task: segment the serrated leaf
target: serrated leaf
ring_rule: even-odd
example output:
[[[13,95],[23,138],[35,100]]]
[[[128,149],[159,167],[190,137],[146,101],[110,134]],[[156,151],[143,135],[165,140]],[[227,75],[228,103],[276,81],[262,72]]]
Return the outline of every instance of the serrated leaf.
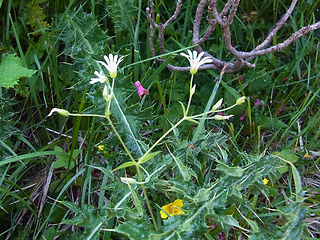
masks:
[[[147,155],[143,155],[140,159],[139,157],[138,163],[141,164],[142,164],[148,161],[156,156],[162,152],[160,151],[156,151],[158,152],[148,153]]]
[[[90,79],[94,76],[93,72],[107,71],[100,66],[97,60],[103,60],[103,55],[114,52],[105,48],[108,37],[101,29],[95,18],[90,14],[86,14],[81,7],[75,12],[67,14],[61,21],[60,28],[56,32],[61,32],[59,36],[60,40],[64,41],[65,45],[64,54],[69,56],[73,59],[74,63],[73,67],[83,81],[78,81],[73,85],[73,89],[81,91],[88,85]],[[140,127],[149,115],[141,113],[147,109],[142,110],[139,104],[134,105],[135,109],[130,108],[126,105],[129,94],[127,90],[131,88],[132,84],[128,81],[120,80],[122,74],[118,74],[114,88],[114,97],[111,102],[111,113],[114,117],[116,128],[134,157],[141,157],[144,151],[138,143],[140,137],[139,133]],[[95,113],[105,111],[105,103],[103,99],[98,85],[90,85],[87,95],[91,100],[95,109],[91,110]],[[122,69],[118,69],[120,73]]]
[[[237,177],[241,177],[244,171],[245,170],[239,167],[231,167],[223,163],[219,162],[219,164],[217,168],[216,169],[216,170],[224,173],[225,175],[230,176]]]
[[[191,176],[188,171],[188,168],[185,166],[183,164],[180,160],[181,159],[177,158],[170,152],[170,154],[176,163],[182,176],[184,180],[185,181],[189,181],[191,178]]]
[[[119,233],[123,234],[129,237],[129,239],[133,240],[137,240],[148,239],[148,236],[154,232],[153,227],[148,219],[137,219],[135,220],[130,220],[126,221],[123,223],[118,225],[114,230]]]
[[[22,66],[22,60],[14,54],[10,54],[6,55],[2,55],[2,61],[0,65],[0,87],[9,88],[11,88],[18,83],[18,80],[22,77],[29,77],[33,75],[38,70],[34,70],[26,68]]]

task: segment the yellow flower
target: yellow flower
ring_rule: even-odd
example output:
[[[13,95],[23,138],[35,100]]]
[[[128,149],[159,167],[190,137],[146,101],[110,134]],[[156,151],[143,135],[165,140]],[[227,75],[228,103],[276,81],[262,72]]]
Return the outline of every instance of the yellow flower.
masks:
[[[169,203],[169,204],[163,206],[162,209],[164,209],[160,211],[161,218],[166,219],[168,216],[169,215],[170,217],[174,215],[179,215],[184,214],[186,213],[182,210],[181,209],[183,206],[183,200],[179,199],[176,199],[173,203]]]
[[[102,145],[100,145],[97,147],[99,151],[103,151],[104,150],[104,146]]]
[[[311,155],[307,153],[303,156],[306,158],[311,158]]]
[[[268,184],[269,180],[265,178],[265,179],[262,180],[265,185],[267,185]]]

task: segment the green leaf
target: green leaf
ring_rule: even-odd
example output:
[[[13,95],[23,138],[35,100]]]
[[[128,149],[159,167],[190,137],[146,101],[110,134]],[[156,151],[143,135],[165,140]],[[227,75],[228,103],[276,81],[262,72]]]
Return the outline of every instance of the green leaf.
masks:
[[[139,200],[137,193],[133,190],[129,183],[128,186],[130,190],[133,200],[135,206],[137,211],[137,213],[139,217],[143,217],[144,213],[142,205],[140,199]]]
[[[132,162],[128,162],[124,163],[118,167],[111,171],[116,171],[120,169],[125,168],[136,165],[136,163],[135,163],[131,161]]]
[[[179,102],[182,108],[183,112],[183,116],[186,116],[186,110],[184,105],[180,100]]]
[[[299,158],[291,149],[285,149],[280,152],[273,152],[273,155],[277,156],[287,161],[292,163],[296,162]],[[278,169],[281,174],[282,174],[288,171],[288,167],[283,160],[279,163],[279,167]]]
[[[138,159],[138,163],[141,164],[142,164],[148,161],[156,156],[162,152],[160,151],[156,151],[158,152],[149,153],[146,155],[144,155]]]
[[[22,60],[19,58],[14,55],[16,54],[9,54],[7,55],[2,55],[2,61],[0,65],[0,87],[11,88],[18,83],[18,80],[22,77],[29,77],[33,75],[38,70],[34,70],[26,68],[22,66]]]
[[[107,53],[113,53],[114,51],[108,48],[105,43],[108,41],[108,36],[100,27],[93,15],[85,13],[81,7],[74,12],[65,15],[62,19],[57,32],[60,32],[59,37],[65,44],[64,54],[72,57],[74,70],[77,72],[82,81],[76,81],[72,88],[82,92],[85,87],[89,86],[87,95],[95,107],[93,112],[105,112],[105,102],[102,96],[101,87],[98,85],[90,85],[89,81],[94,76],[93,71],[103,71],[107,74],[107,70],[96,61],[100,60],[103,61],[103,56]],[[140,135],[139,132],[142,123],[151,116],[149,109],[143,108],[137,103],[132,106],[127,105],[131,101],[127,101],[131,93],[132,83],[126,79],[121,78],[121,66],[119,66],[117,79],[114,88],[114,97],[111,101],[111,105],[110,110],[114,120],[116,128],[126,144],[127,147],[136,158],[141,157],[145,151],[139,144]],[[120,64],[125,66],[125,60]],[[124,50],[123,54],[126,54],[126,50]],[[129,57],[124,59],[131,59]]]
[[[275,128],[280,129],[278,128],[283,128],[287,127],[287,124],[286,124],[279,119],[274,117],[267,117],[263,116],[260,123],[262,128]]]
[[[57,155],[58,160],[55,162],[53,167],[54,169],[62,167],[66,169],[72,169],[75,165],[75,161],[79,154],[80,154],[81,150],[79,149],[75,149],[73,152],[71,159],[70,158],[70,153],[65,153],[63,149],[57,146],[54,146],[54,150],[58,152],[61,152],[61,155]]]
[[[219,164],[217,168],[216,169],[216,170],[224,173],[225,175],[230,176],[237,177],[241,177],[244,171],[245,170],[239,167],[231,167],[221,162],[219,162]]]
[[[150,222],[149,219],[143,219],[129,220],[117,226],[115,229],[116,232],[123,234],[129,237],[130,240],[138,240],[147,239],[150,234],[154,233],[153,226]]]
[[[176,163],[178,167],[180,172],[181,172],[182,178],[183,176],[184,181],[189,181],[191,178],[191,176],[188,171],[188,168],[185,166],[183,164],[180,160],[181,159],[177,158],[170,152],[170,154]]]

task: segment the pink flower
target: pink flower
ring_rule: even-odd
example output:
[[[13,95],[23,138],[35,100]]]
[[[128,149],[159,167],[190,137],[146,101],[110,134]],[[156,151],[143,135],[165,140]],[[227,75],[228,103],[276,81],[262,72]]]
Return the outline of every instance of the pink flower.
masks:
[[[141,81],[136,81],[135,84],[135,86],[137,90],[138,94],[140,98],[144,95],[148,95],[149,93],[149,91],[144,88],[140,82]]]
[[[247,112],[248,111],[244,110],[244,115],[243,115],[239,118],[242,122],[243,121],[247,114]]]
[[[285,104],[281,106],[277,112],[277,116],[280,115],[280,114],[285,108],[287,104]],[[282,103],[284,101],[283,99]]]
[[[264,105],[264,102],[257,98],[254,104],[258,109],[259,107]]]

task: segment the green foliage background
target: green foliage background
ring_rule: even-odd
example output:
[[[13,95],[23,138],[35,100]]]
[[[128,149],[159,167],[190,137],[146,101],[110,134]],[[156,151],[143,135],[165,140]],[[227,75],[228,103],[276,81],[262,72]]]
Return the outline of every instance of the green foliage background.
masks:
[[[226,112],[235,116],[230,122],[205,121],[205,129],[195,136],[196,123],[184,122],[155,148],[160,153],[143,164],[142,174],[158,229],[152,225],[140,184],[127,185],[121,181],[121,177],[129,177],[139,181],[136,169],[132,167],[112,171],[130,160],[106,121],[95,118],[80,117],[46,116],[53,107],[63,108],[73,113],[102,114],[105,110],[105,102],[101,96],[103,86],[88,84],[95,71],[103,70],[97,62],[110,53],[123,55],[115,85],[115,95],[111,106],[112,120],[132,155],[137,159],[174,124],[182,117],[181,102],[188,102],[190,74],[183,72],[172,72],[165,68],[168,63],[183,66],[188,65],[187,60],[172,52],[181,49],[186,49],[191,46],[193,17],[198,1],[186,0],[176,21],[166,29],[166,61],[161,64],[152,60],[149,45],[149,24],[144,11],[150,2],[139,0],[94,0],[88,1],[54,0],[0,1],[1,38],[0,43],[0,72],[8,66],[15,75],[5,78],[3,73],[0,78],[0,215],[1,219],[0,236],[9,239],[91,239],[307,239],[319,237],[319,169],[319,85],[319,31],[303,37],[282,52],[259,57],[253,61],[258,65],[255,69],[243,68],[238,73],[221,75],[219,71],[209,70],[197,72],[194,82],[198,86],[189,111],[194,114],[202,113],[212,97],[216,103],[223,96],[225,107],[230,106],[242,95],[249,96],[248,102]],[[235,46],[244,51],[253,49],[276,23],[291,1],[253,1],[241,1],[232,30]],[[299,1],[289,22],[278,33],[272,44],[283,41],[294,31],[319,19],[319,0]],[[222,30],[218,29],[202,47],[226,62],[234,60],[224,47]],[[183,198],[185,215],[180,215],[164,220],[160,217],[161,206]],[[159,21],[164,22],[174,13],[175,1],[156,0],[155,15]],[[133,84],[139,80],[151,94],[140,99]],[[258,98],[264,105],[255,105]],[[265,178],[269,180],[268,185],[261,182]],[[104,150],[98,150],[98,145],[104,145]],[[156,53],[161,54],[156,43]],[[244,120],[239,119],[246,113]]]

